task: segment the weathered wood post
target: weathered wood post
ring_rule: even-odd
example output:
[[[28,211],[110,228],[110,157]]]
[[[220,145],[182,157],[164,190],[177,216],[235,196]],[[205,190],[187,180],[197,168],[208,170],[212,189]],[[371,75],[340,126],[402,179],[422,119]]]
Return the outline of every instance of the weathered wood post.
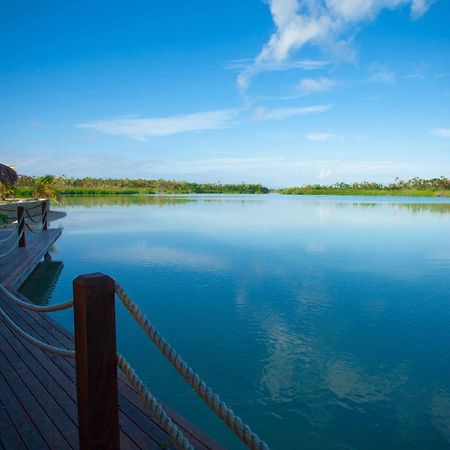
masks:
[[[25,225],[25,214],[24,216],[25,208],[22,206],[18,206],[17,209],[18,230],[19,242],[19,247],[26,247]]]
[[[75,343],[79,437],[80,449],[120,449],[120,442],[118,412],[117,375],[115,315],[115,295],[113,278],[100,273],[94,273],[77,277],[73,282]]]
[[[48,200],[44,200],[41,204],[42,222],[42,228],[43,230],[47,230],[48,228],[48,218],[49,202]]]

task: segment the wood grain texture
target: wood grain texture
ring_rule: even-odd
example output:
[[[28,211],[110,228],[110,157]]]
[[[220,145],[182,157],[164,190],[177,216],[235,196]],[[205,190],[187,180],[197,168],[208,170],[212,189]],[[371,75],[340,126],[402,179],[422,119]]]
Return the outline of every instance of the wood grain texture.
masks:
[[[115,303],[114,279],[102,274],[79,275],[73,282],[74,302],[74,318],[77,388],[79,436],[80,448],[87,450],[101,448],[114,450],[119,448],[119,431],[118,410],[116,346]]]

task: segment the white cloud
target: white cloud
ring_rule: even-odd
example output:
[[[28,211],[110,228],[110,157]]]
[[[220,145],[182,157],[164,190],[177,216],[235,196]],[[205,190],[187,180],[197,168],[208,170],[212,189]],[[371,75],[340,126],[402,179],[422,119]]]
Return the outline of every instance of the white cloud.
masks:
[[[305,95],[317,92],[328,91],[337,84],[335,80],[328,78],[324,77],[314,78],[316,79],[309,78],[301,79],[297,87],[298,91],[302,94]]]
[[[106,134],[126,136],[138,140],[143,140],[147,137],[163,136],[167,136],[184,132],[201,131],[215,129],[226,128],[232,125],[232,120],[237,116],[238,110],[216,110],[183,115],[179,115],[160,118],[128,118],[105,120],[93,121],[82,123],[75,126],[86,129],[94,130]]]
[[[395,74],[390,70],[386,67],[377,63],[373,63],[369,68],[369,76],[366,81],[370,83],[380,83],[391,84],[395,82]]]
[[[268,0],[270,10],[276,29],[260,52],[249,65],[242,70],[237,79],[238,86],[243,90],[247,88],[252,77],[258,73],[265,70],[265,67],[282,63],[289,59],[293,52],[308,44],[312,44],[326,47],[333,52],[337,52],[346,47],[346,35],[352,31],[357,31],[358,22],[373,20],[382,9],[393,9],[409,4],[411,18],[416,19],[423,15],[433,2],[433,0],[311,0],[307,1],[293,0]]]
[[[334,134],[328,133],[317,132],[315,133],[310,133],[305,136],[308,140],[315,142],[323,142],[332,140],[335,136]]]
[[[430,7],[434,2],[436,0],[412,0],[411,9],[411,18],[415,20],[421,17]]]
[[[325,60],[315,60],[303,59],[301,60],[285,61],[279,62],[271,61],[264,65],[264,71],[282,71],[298,69],[306,70],[308,71],[322,69],[330,64],[330,62]],[[227,69],[241,71],[249,67],[253,63],[253,59],[239,59],[230,61],[227,65]]]
[[[450,128],[436,128],[438,129],[433,129],[431,132],[432,135],[440,137],[449,138],[450,138]]]
[[[255,113],[255,118],[262,120],[280,120],[291,117],[301,115],[305,115],[324,112],[328,111],[332,106],[327,104],[322,105],[316,105],[304,107],[287,107],[271,109],[270,110],[263,107],[257,109]]]

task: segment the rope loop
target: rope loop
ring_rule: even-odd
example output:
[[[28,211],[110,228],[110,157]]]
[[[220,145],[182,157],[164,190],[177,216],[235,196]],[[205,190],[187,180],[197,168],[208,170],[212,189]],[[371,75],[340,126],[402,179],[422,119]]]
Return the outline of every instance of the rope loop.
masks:
[[[17,235],[17,230],[16,228],[12,230],[8,236],[8,237],[1,240],[0,239],[0,244],[7,242],[12,237],[16,235]]]
[[[40,223],[41,222],[36,220],[30,215],[29,210],[30,209],[26,209],[25,211],[28,217],[32,222],[38,224],[36,223]]]
[[[26,227],[30,232],[34,234],[38,234],[42,231],[42,227],[37,228],[33,228],[27,223],[25,223]]]
[[[2,254],[0,254],[0,259],[6,256],[16,249],[19,242],[24,232],[24,230],[22,230],[22,231],[15,241],[13,241],[13,245],[12,246],[9,250]]]
[[[44,342],[32,336],[26,332],[15,323],[4,310],[0,306],[0,317],[2,317],[10,328],[19,335],[34,345],[49,353],[52,353],[61,356],[71,358],[75,358],[75,351],[69,349],[57,347]]]
[[[13,294],[10,291],[0,284],[0,292],[2,293],[10,300],[14,303],[23,308],[37,312],[51,312],[64,310],[73,307],[73,299],[66,302],[58,304],[41,306],[42,305],[37,305],[23,301]]]

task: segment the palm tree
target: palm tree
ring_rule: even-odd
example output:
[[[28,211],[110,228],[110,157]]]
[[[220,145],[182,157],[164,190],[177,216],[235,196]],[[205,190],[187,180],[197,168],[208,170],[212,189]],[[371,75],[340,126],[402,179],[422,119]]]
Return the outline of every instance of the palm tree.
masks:
[[[35,198],[45,198],[57,201],[57,193],[54,183],[55,185],[56,178],[52,175],[46,175],[41,177],[36,178],[34,188],[34,194]]]

